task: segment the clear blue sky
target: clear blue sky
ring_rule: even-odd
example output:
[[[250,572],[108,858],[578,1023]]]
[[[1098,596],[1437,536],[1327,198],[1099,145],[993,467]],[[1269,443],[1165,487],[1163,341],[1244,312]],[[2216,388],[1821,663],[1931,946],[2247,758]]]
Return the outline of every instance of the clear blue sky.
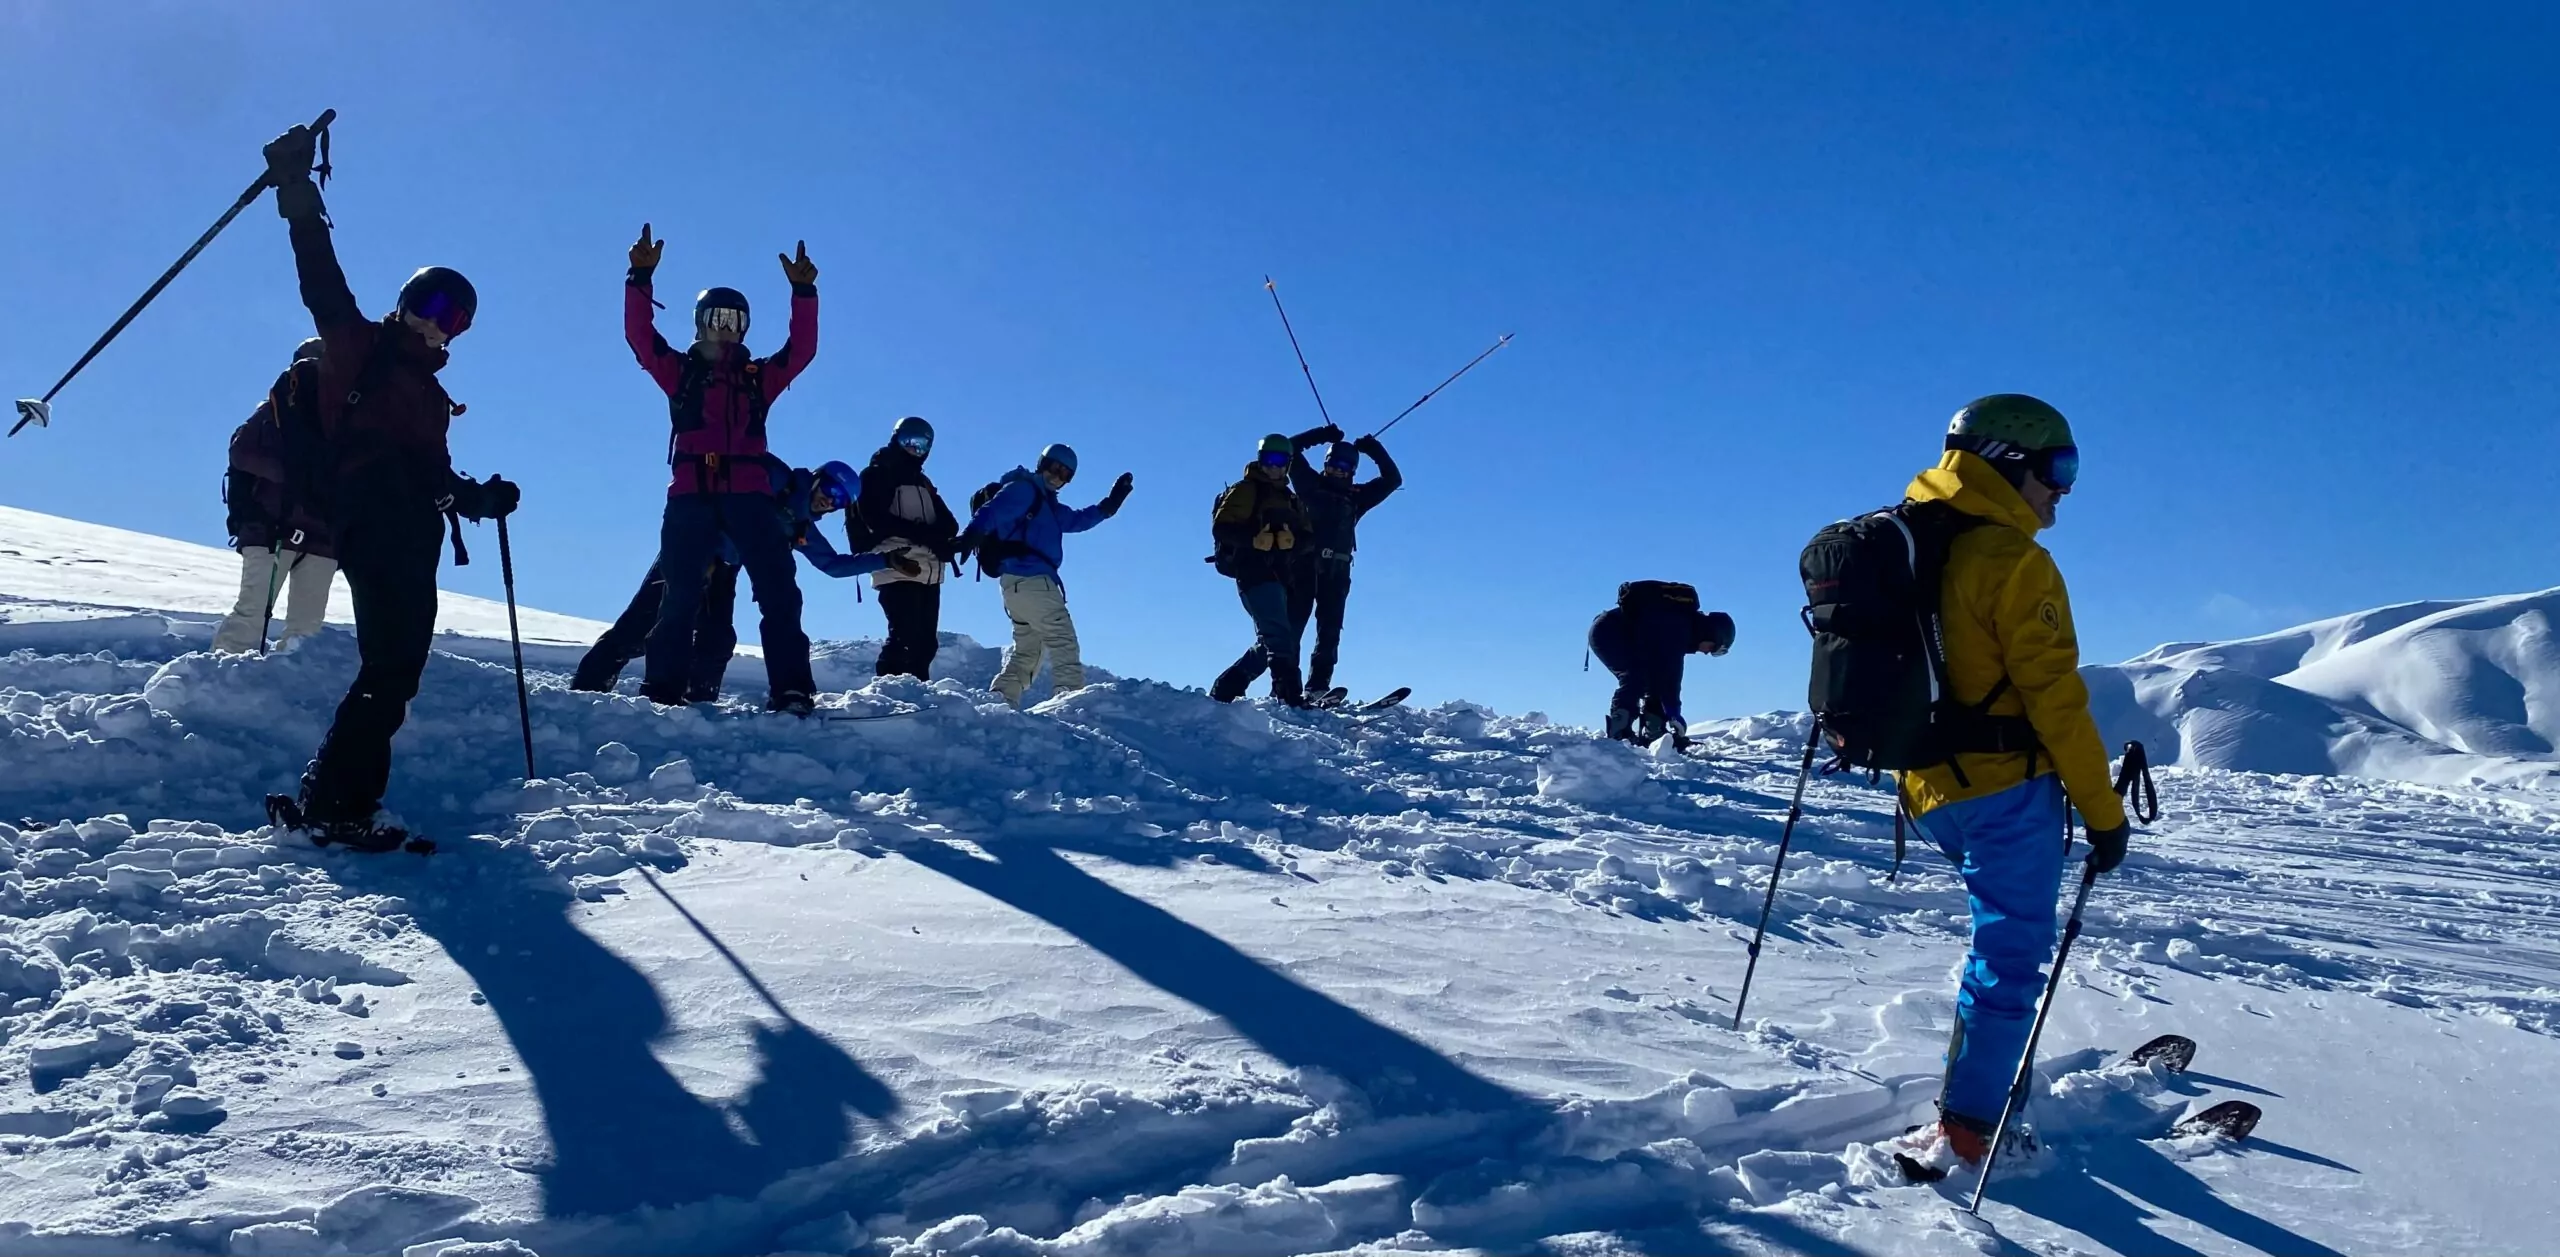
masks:
[[[776,448],[799,463],[867,457],[899,414],[928,415],[943,433],[931,467],[952,499],[1059,439],[1083,451],[1082,501],[1126,468],[1139,480],[1126,513],[1071,545],[1067,574],[1090,660],[1117,670],[1202,685],[1248,638],[1230,587],[1202,564],[1208,503],[1263,433],[1315,420],[1259,280],[1277,275],[1334,412],[1355,432],[1383,419],[1505,330],[1519,339],[1391,435],[1412,483],[1367,525],[1343,680],[1596,721],[1607,685],[1581,668],[1583,628],[1623,577],[1688,578],[1741,622],[1733,655],[1691,668],[1693,713],[1801,705],[1796,550],[1820,523],[1894,498],[1963,400],[1997,390],[2038,392],[2076,419],[2088,470],[2054,534],[2093,661],[2382,603],[2551,585],[2560,351],[2560,16],[2548,5],[893,4],[58,4],[0,2],[0,392],[38,393],[257,171],[260,142],[327,106],[341,110],[331,207],[357,294],[378,309],[418,264],[462,267],[484,302],[445,379],[471,410],[454,428],[458,465],[521,480],[520,588],[533,605],[609,618],[651,559],[664,475],[665,405],[620,342],[623,250],[644,219],[669,241],[663,289],[735,284],[759,303],[758,350],[777,343],[785,287],[773,255],[804,237],[824,272],[822,353],[772,416]],[[0,445],[0,501],[219,545],[222,443],[305,332],[281,225],[261,203],[60,399],[58,426]],[[814,636],[877,635],[877,604],[804,572]],[[1002,639],[993,585],[958,585],[945,627]],[[448,586],[494,594],[497,565],[487,556]]]

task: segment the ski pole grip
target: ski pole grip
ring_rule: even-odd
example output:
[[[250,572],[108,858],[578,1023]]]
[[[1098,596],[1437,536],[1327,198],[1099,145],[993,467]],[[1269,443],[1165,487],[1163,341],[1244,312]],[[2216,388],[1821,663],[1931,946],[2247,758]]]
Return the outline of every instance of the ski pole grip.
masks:
[[[326,109],[309,125],[309,129],[314,132],[324,131],[333,124],[337,114],[334,108]]]

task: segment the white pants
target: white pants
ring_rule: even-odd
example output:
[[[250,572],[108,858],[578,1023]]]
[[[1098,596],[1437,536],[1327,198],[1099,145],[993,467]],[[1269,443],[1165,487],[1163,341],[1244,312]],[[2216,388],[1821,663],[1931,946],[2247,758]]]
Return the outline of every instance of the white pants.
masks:
[[[233,609],[221,622],[212,641],[214,650],[240,653],[260,650],[262,629],[270,622],[272,609],[280,604],[284,626],[279,644],[317,632],[323,625],[337,563],[332,559],[292,551],[243,546],[239,593]]]
[[[1077,634],[1059,581],[1050,576],[1002,576],[999,581],[1004,606],[1013,626],[1014,638],[1003,667],[992,687],[1015,706],[1035,679],[1044,651],[1050,659],[1054,692],[1063,693],[1086,685]]]

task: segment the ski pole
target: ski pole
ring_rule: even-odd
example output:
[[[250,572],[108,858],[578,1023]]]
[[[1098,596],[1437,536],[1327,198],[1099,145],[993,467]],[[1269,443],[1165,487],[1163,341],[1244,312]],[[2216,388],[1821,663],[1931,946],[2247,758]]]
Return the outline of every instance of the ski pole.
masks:
[[[19,399],[16,404],[20,417],[7,435],[13,437],[31,422],[39,426],[49,426],[51,400],[167,287],[231,221],[271,185],[268,175],[262,171],[256,181],[133,303],[41,399]],[[324,186],[330,168],[327,155],[327,129],[335,119],[335,109],[325,110],[309,127],[320,136],[320,164],[317,168]]]
[[[1505,333],[1495,343],[1441,382],[1376,431],[1372,436],[1381,436],[1403,418],[1427,402],[1439,392],[1492,354],[1508,344],[1513,337],[1513,333]]]
[[[518,619],[507,519],[501,514],[496,520],[501,559],[502,581],[506,595],[526,768],[526,779],[530,781],[537,777],[529,712],[529,700]]]
[[[271,628],[273,608],[276,600],[281,568],[281,538],[271,548],[271,563],[270,576],[262,614],[259,653],[262,658],[268,653],[268,641]]]
[[[2028,1090],[2037,1045],[2054,1003],[2068,956],[2082,928],[2083,908],[2098,875],[2094,865],[2084,865],[2084,871],[2019,1066],[1983,1163],[1982,1172],[1966,1210],[1977,1216],[2003,1139]]]
[[[1333,426],[1329,414],[1286,313],[1276,290],[1276,283],[1266,274],[1265,287],[1270,293],[1298,362],[1319,407],[1319,411],[1327,426]]]
[[[1737,995],[1732,1028],[1739,1030],[1743,1013],[1773,906],[1780,875],[1793,832],[1801,816],[1801,807],[1819,740],[1821,721],[1816,716],[1804,750],[1798,778],[1770,878],[1759,923],[1749,947],[1745,978]]]

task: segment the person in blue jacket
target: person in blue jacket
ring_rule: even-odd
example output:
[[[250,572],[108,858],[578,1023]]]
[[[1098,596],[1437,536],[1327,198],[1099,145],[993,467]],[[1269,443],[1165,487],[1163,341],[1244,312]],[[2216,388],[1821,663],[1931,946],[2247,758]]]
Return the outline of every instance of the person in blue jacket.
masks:
[[[815,523],[855,500],[860,477],[848,464],[834,460],[815,470],[791,468],[780,459],[769,457],[768,480],[780,489],[775,503],[793,548],[823,574],[841,579],[880,570],[891,561],[877,554],[847,554],[837,550]],[[696,619],[685,698],[689,702],[716,702],[737,641],[733,614],[740,558],[724,537],[709,564],[706,592]],[[654,562],[639,590],[619,618],[582,659],[572,679],[573,690],[610,692],[624,668],[644,652],[664,594],[665,576]]]
[[[1133,488],[1133,477],[1124,471],[1103,500],[1086,508],[1067,508],[1057,494],[1077,473],[1077,455],[1069,446],[1054,443],[1041,450],[1034,470],[1017,467],[999,480],[1000,489],[975,511],[960,540],[961,554],[976,553],[982,570],[997,576],[1015,636],[1004,666],[991,687],[1017,707],[1037,674],[1044,652],[1050,660],[1054,691],[1062,693],[1085,685],[1080,646],[1059,575],[1065,534],[1089,530],[1117,513]]]

